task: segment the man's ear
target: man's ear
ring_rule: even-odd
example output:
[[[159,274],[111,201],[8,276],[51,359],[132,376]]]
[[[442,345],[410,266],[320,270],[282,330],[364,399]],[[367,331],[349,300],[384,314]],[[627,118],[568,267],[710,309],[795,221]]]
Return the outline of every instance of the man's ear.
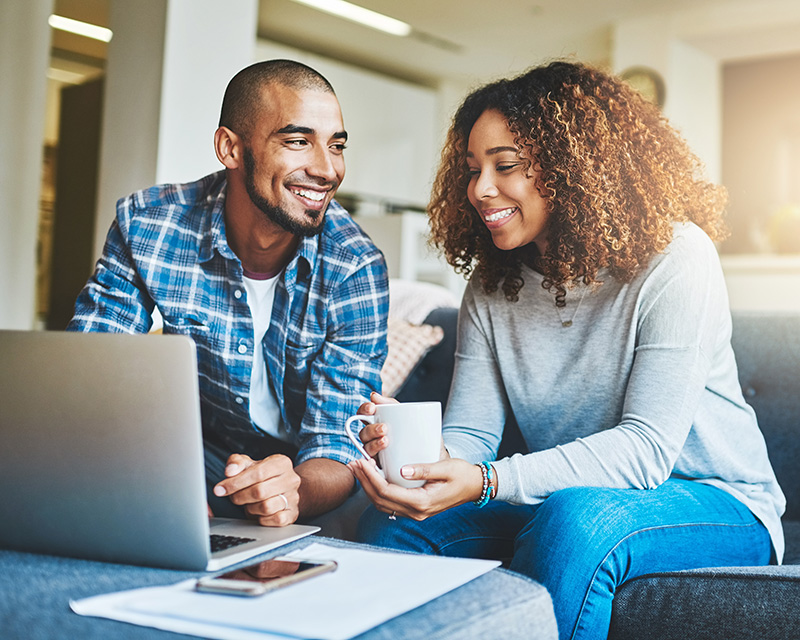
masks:
[[[240,167],[243,145],[242,138],[228,128],[221,125],[216,131],[214,137],[214,144],[216,156],[223,165],[228,169],[236,169]]]

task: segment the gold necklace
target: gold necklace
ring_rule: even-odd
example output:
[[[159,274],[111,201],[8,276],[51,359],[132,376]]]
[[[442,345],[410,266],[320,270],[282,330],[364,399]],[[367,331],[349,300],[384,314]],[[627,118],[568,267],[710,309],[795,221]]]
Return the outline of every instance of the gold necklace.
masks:
[[[557,305],[557,303],[555,307],[560,321],[563,328],[567,328],[571,327],[580,307],[582,303],[588,287],[584,286],[578,303],[572,315],[568,320],[564,320],[561,314],[560,309]]]

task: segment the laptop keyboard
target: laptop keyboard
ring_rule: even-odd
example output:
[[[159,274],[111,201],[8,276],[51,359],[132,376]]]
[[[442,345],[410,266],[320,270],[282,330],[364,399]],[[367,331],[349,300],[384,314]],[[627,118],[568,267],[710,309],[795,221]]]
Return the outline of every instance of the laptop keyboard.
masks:
[[[235,536],[230,536],[215,534],[210,534],[211,552],[213,553],[229,549],[246,543],[255,541],[255,539]]]

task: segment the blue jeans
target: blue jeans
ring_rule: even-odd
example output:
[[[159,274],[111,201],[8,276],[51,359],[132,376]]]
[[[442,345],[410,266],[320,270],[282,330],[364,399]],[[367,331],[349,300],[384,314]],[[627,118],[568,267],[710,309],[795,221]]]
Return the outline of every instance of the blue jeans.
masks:
[[[514,505],[497,501],[480,510],[471,503],[448,510],[421,522],[399,517],[396,521],[372,507],[365,512],[359,523],[359,541],[381,546],[450,556],[492,558],[506,561],[513,570],[529,576],[545,586],[553,599],[560,639],[606,639],[610,623],[614,592],[624,582],[642,574],[715,566],[750,566],[770,564],[771,543],[766,529],[741,502],[718,488],[686,480],[669,480],[655,490],[645,490],[580,487],[558,491],[538,505]]]

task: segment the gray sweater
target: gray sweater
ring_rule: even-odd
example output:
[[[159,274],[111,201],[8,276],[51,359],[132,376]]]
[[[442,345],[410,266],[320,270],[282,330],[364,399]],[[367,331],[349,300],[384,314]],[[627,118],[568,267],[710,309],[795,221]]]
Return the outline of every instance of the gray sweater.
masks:
[[[731,322],[726,288],[716,248],[706,234],[694,224],[675,225],[674,240],[630,284],[622,283],[601,272],[602,285],[592,288],[580,285],[568,290],[565,309],[556,310],[554,295],[541,287],[543,275],[523,267],[524,284],[517,302],[507,301],[501,291],[486,295],[474,277],[465,292],[460,311],[454,379],[444,423],[444,439],[450,454],[472,462],[494,459],[508,414],[514,414],[530,452],[494,462],[498,477],[498,499],[518,504],[536,504],[559,489],[576,486],[651,489],[673,476],[718,486],[744,503],[767,527],[780,562],[784,546],[780,516],[785,508],[785,498],[776,481],[753,409],[743,400],[731,343]]]

